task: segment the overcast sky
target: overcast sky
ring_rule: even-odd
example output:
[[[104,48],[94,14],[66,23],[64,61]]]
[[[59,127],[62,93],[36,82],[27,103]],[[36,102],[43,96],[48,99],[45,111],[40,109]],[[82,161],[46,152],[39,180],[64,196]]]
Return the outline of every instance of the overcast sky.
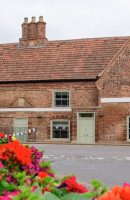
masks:
[[[30,22],[32,16],[36,16],[37,20],[40,15],[44,16],[44,20],[46,21],[47,25],[47,37],[49,40],[53,40],[83,38],[101,37],[122,36],[130,35],[130,0],[0,0],[0,43],[18,42],[18,41],[21,36],[21,25],[23,21],[24,17],[28,17]]]

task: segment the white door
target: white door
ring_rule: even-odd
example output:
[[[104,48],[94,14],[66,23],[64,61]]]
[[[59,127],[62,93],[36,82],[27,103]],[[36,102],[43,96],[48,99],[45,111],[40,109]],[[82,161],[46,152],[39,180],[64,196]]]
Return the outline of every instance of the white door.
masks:
[[[95,142],[95,120],[94,113],[78,113],[77,126],[77,142],[81,144],[94,144]]]

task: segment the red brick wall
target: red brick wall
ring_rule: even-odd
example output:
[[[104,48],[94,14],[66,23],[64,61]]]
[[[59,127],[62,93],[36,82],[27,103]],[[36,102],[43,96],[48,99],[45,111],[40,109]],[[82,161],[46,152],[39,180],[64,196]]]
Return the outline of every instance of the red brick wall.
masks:
[[[127,116],[130,116],[130,104],[120,103],[115,103],[113,104],[106,104],[102,105],[102,108],[98,110],[97,115],[97,133],[98,137],[97,140],[98,142],[113,143],[122,143],[127,142]]]
[[[57,119],[64,119],[70,121],[70,131],[71,135],[70,137],[71,141],[76,141],[77,137],[77,111],[92,111],[93,107],[98,107],[98,91],[96,87],[94,82],[83,82],[59,82],[51,83],[19,84],[10,84],[6,85],[2,84],[0,88],[0,108],[6,107],[6,108],[11,106],[14,107],[17,105],[17,98],[23,97],[33,105],[33,107],[52,108],[53,102],[53,91],[58,90],[66,90],[70,91],[70,104],[73,112],[55,112],[23,113],[0,113],[0,120],[1,126],[6,126],[6,123],[10,118],[8,128],[13,126],[13,119],[20,117],[29,117],[29,127],[39,127],[38,132],[36,139],[41,142],[50,139],[50,121]]]
[[[110,98],[115,97],[113,98],[119,97],[117,98],[124,97],[130,97],[130,64],[129,66],[130,60],[130,54],[129,50],[130,48],[130,44],[128,43],[121,51],[113,61],[104,72],[101,77],[97,82],[96,84],[99,90],[99,103],[101,98]],[[127,142],[127,118],[130,114],[130,103],[102,103],[104,104],[100,104],[100,108],[97,113],[97,141],[109,143],[122,142]]]
[[[41,84],[37,83],[33,84],[19,84],[5,85],[1,85],[0,90],[0,107],[9,107],[9,106],[16,98],[20,97],[24,97],[28,100],[29,100],[31,104],[35,107],[40,107],[47,108],[52,107],[53,91],[58,90],[69,90],[70,92],[71,107],[73,108],[80,107],[94,107],[98,105],[98,90],[97,90],[94,82],[74,82],[60,83],[56,82],[58,83],[45,83]]]
[[[101,76],[101,78],[97,81],[96,85],[99,90],[100,97],[120,97],[130,95],[129,89],[130,81],[130,54],[129,50],[130,48],[130,44],[128,43],[117,56],[110,65],[108,65],[106,69]],[[126,93],[129,92],[128,94]]]

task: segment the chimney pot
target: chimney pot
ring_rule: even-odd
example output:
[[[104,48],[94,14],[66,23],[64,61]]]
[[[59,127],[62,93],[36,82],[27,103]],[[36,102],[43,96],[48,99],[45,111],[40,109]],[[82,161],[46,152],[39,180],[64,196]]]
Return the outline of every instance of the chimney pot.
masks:
[[[36,17],[33,16],[32,18],[32,22],[36,22]]]
[[[28,22],[28,18],[26,16],[24,19],[24,23],[22,25],[22,38],[18,41],[20,41],[20,46],[39,46],[44,44],[44,41],[45,43],[47,39],[46,36],[46,24],[43,20],[43,16],[39,16],[39,20],[40,21],[36,22],[36,17],[32,16],[31,18],[31,22]]]
[[[24,23],[28,23],[28,18],[26,16],[24,19]]]
[[[39,22],[43,22],[43,16],[40,16],[39,18]]]

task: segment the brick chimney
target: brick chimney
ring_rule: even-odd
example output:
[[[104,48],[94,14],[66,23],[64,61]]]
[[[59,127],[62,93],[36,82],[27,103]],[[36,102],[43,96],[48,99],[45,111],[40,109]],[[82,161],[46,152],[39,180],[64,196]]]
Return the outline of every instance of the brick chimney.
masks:
[[[34,17],[32,17],[32,19],[30,23],[28,22],[28,18],[26,17],[25,16],[24,21],[22,25],[22,38],[19,39],[20,45],[21,46],[28,47],[28,46],[32,47],[39,46],[45,45],[43,44],[47,41],[46,34],[46,24],[43,20],[43,17],[41,16],[40,15],[38,23],[37,21],[36,23],[36,18]]]

